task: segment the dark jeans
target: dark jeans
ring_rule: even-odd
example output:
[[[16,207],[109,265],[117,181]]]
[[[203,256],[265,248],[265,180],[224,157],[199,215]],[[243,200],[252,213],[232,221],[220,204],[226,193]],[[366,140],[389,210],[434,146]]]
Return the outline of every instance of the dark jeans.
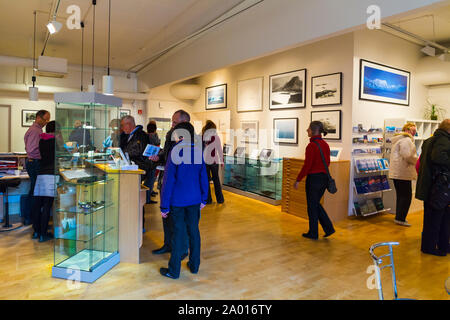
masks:
[[[150,203],[151,198],[151,194],[153,191],[154,184],[156,180],[156,169],[151,169],[153,170],[149,170],[145,180],[144,185],[150,189],[146,193],[146,202],[147,204]]]
[[[412,185],[410,180],[405,180],[393,179],[394,185],[396,192],[396,220],[404,222],[405,221],[411,204],[412,196]]]
[[[424,213],[423,228],[421,246],[421,250],[424,252],[431,253],[436,251],[436,249],[443,252],[448,252],[449,247],[450,231],[450,210],[448,206],[441,210],[436,210],[432,208],[429,202],[424,202]]]
[[[186,229],[189,237],[189,259],[190,267],[193,272],[197,272],[200,264],[200,251],[201,243],[199,227],[200,211],[200,205],[192,205],[194,206],[182,207],[172,207],[170,214],[172,217],[174,234],[172,240],[172,250],[169,262],[169,271],[173,276],[178,277],[180,273],[181,263],[181,257],[184,252],[184,234]]]
[[[333,225],[326,212],[320,203],[320,201],[326,189],[328,182],[328,178],[327,174],[323,173],[317,173],[315,174],[309,174],[306,179],[306,188],[307,208],[309,220],[309,229],[308,233],[314,237],[318,237],[318,223],[320,223],[323,229],[326,234],[332,233],[334,229]]]
[[[33,227],[34,231],[40,235],[47,235],[48,226],[50,215],[50,211],[53,205],[54,197],[38,196],[34,196],[33,199],[32,213],[33,219]]]
[[[25,166],[28,174],[30,178],[30,189],[28,195],[28,196],[29,201],[32,205],[34,196],[33,197],[34,191],[34,189],[37,177],[40,167],[40,160],[31,159],[27,159],[25,163]],[[29,223],[32,219],[32,206],[29,206],[30,210],[25,211],[24,214],[24,222]]]
[[[219,176],[219,164],[212,164],[210,165],[206,165],[207,173],[209,181],[213,181],[216,199],[217,203],[223,203],[224,201],[221,184]],[[210,203],[212,202],[211,188],[209,185],[208,197],[207,202]]]

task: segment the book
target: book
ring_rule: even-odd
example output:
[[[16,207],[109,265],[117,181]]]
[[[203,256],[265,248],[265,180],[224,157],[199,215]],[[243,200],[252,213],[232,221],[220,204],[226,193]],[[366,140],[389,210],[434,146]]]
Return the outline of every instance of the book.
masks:
[[[376,209],[376,211],[379,211],[384,210],[384,206],[383,202],[381,198],[374,198],[373,201],[375,205]]]
[[[382,174],[381,179],[382,190],[389,190],[390,188],[390,187],[387,176]]]
[[[148,143],[143,153],[143,155],[147,157],[159,155],[158,154],[161,148],[160,147],[149,144]]]

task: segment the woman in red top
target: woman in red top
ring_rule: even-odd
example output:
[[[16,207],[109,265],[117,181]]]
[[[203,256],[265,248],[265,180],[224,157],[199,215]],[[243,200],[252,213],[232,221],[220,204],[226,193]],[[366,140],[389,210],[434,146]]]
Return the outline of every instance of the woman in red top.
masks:
[[[322,197],[328,184],[328,177],[327,172],[322,160],[318,145],[319,144],[328,167],[330,163],[330,150],[329,146],[322,138],[322,132],[325,137],[327,133],[324,129],[323,123],[319,121],[313,121],[307,129],[308,137],[310,137],[310,142],[306,148],[305,159],[303,167],[299,174],[293,188],[298,189],[299,183],[306,175],[306,190],[307,206],[309,221],[309,231],[303,234],[303,237],[316,240],[318,239],[318,223],[319,221],[325,233],[324,237],[328,237],[335,232],[333,225],[326,212],[320,203]]]

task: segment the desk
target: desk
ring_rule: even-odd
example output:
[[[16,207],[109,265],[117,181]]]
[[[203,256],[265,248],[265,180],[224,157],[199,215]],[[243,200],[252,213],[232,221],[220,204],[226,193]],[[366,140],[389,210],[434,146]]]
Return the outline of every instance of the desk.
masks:
[[[143,208],[146,198],[145,190],[141,186],[141,176],[146,172],[142,170],[122,171],[124,170],[111,169],[107,164],[95,164],[96,167],[109,174],[119,174],[119,245],[120,261],[123,262],[139,264],[139,250],[142,244],[143,234]]]
[[[20,185],[20,180],[27,179],[29,178],[28,174],[24,174],[26,175],[7,175],[0,178],[0,185],[3,190],[4,187],[4,195],[3,199],[4,203],[4,225],[0,227],[0,232],[9,231],[17,229],[23,226],[22,223],[20,223],[10,224],[9,219],[9,209],[8,194],[8,190],[11,185],[15,185],[14,180],[19,180],[19,181],[16,186]],[[6,201],[5,203],[5,199],[6,197]]]

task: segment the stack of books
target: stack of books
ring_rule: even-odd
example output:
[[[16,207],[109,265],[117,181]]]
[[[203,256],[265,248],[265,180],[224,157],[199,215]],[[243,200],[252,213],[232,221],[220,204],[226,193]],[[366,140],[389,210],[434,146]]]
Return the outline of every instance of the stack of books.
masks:
[[[390,189],[389,183],[386,175],[379,175],[375,176],[357,178],[354,178],[355,187],[358,194],[364,194],[368,193],[381,191]]]
[[[383,202],[381,198],[375,198],[373,199],[368,199],[363,201],[355,202],[354,201],[354,206],[356,214],[359,215],[366,215],[384,210],[384,207]]]

